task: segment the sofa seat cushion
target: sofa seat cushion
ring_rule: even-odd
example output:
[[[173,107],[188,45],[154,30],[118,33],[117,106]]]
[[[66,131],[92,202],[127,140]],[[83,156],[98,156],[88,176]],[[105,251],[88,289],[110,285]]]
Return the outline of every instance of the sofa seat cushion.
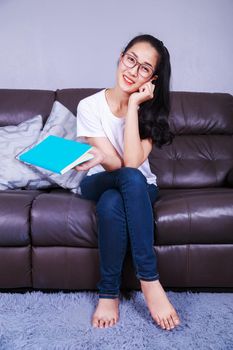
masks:
[[[59,246],[82,247],[97,247],[97,226],[96,219],[95,202],[83,199],[67,190],[61,188],[59,189],[51,189],[50,193],[45,193],[36,198],[33,204],[31,216],[32,238],[32,242],[33,246]]]
[[[160,193],[157,201],[155,202],[154,207],[156,225],[155,236],[155,245],[178,244],[211,244],[233,244],[233,238],[232,232],[233,224],[233,189],[221,187],[217,188],[193,189],[160,189]]]
[[[36,196],[43,192],[39,190],[22,190],[19,189],[15,190],[8,190],[0,191],[0,247],[19,246],[26,246],[30,244],[30,217],[32,202]]]
[[[154,205],[155,229],[155,245],[188,244],[195,244],[233,243],[232,229],[233,225],[233,189],[221,188],[208,188],[204,189],[160,189],[160,193],[158,199]],[[37,246],[98,247],[98,240],[96,216],[96,205],[94,201],[86,200],[66,190],[60,189],[51,189],[50,193],[44,193],[34,199],[32,210],[31,224],[32,226],[32,245]]]

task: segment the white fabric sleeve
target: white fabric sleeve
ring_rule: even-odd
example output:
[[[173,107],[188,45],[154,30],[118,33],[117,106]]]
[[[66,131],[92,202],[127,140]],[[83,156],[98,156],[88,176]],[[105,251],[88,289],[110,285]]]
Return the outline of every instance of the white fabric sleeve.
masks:
[[[78,105],[77,108],[77,138],[80,138],[84,136],[89,137],[106,137],[106,135],[101,124],[101,122],[96,112],[92,106],[88,105],[81,100]]]

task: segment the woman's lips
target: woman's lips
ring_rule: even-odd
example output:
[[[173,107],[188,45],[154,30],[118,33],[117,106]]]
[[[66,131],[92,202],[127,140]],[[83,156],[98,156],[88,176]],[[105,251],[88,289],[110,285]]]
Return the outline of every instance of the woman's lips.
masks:
[[[135,83],[132,81],[131,83],[131,80],[129,78],[124,75],[123,74],[124,81],[125,81],[127,85],[131,85]],[[128,79],[130,80],[127,80]]]

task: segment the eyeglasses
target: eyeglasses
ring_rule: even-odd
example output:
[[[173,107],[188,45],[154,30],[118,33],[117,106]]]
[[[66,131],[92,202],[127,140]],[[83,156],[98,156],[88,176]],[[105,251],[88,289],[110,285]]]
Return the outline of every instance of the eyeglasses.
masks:
[[[139,70],[138,70],[140,75],[144,78],[149,78],[153,75],[154,71],[151,67],[146,64],[140,64],[135,57],[127,53],[125,53],[122,58],[122,61],[125,66],[129,68],[132,68],[136,66],[137,65],[139,66]]]

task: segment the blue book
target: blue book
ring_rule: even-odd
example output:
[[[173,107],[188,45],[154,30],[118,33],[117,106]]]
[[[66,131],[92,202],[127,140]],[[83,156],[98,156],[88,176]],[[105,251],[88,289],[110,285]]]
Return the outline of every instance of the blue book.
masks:
[[[23,153],[17,157],[20,161],[40,167],[41,167],[56,173],[63,174],[73,168],[77,165],[87,161],[94,158],[94,154],[88,153],[93,147],[93,146],[73,140],[71,140],[56,136],[50,134],[49,136],[29,150]]]

